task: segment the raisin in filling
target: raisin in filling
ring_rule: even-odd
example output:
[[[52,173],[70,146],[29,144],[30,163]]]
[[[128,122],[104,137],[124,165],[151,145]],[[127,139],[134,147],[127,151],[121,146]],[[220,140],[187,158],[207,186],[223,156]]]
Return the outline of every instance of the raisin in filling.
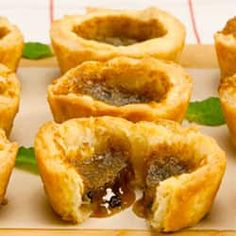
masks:
[[[158,186],[160,182],[165,180],[173,176],[177,176],[182,174],[191,172],[192,168],[190,167],[189,163],[186,163],[173,156],[168,156],[170,157],[157,158],[153,158],[147,162],[146,170],[145,187],[144,191],[143,196],[140,200],[137,201],[134,207],[134,211],[137,215],[141,217],[148,218],[151,211],[151,208],[153,203],[155,192],[156,187]]]
[[[226,35],[231,34],[235,37],[236,37],[236,17],[235,17],[231,19],[227,22],[227,23],[222,31],[222,33]]]
[[[79,92],[83,94],[86,94],[91,96],[97,100],[102,101],[108,104],[118,106],[123,106],[129,104],[146,103],[150,102],[154,100],[158,100],[159,99],[154,97],[154,93],[153,95],[144,90],[146,89],[142,89],[142,93],[133,92],[121,87],[111,87],[107,86],[104,82],[99,83],[99,82],[85,81],[84,80],[80,86],[79,84]],[[155,96],[157,97],[157,93]]]
[[[96,154],[91,158],[87,160],[81,161],[76,163],[76,167],[78,171],[83,178],[86,188],[85,194],[82,199],[86,202],[89,202],[93,212],[93,217],[104,217],[109,216],[118,212],[128,207],[132,204],[135,199],[135,195],[134,192],[130,186],[133,178],[133,171],[131,165],[127,160],[127,154],[123,151],[111,148],[103,153]]]

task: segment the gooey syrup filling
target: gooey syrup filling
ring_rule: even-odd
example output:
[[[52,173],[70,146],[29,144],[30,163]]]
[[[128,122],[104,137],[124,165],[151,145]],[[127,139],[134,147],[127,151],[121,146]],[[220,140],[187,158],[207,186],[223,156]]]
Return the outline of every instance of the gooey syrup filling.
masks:
[[[80,161],[76,163],[76,167],[78,171],[83,178],[86,188],[85,193],[83,197],[83,202],[88,204],[93,213],[93,217],[104,217],[112,215],[130,206],[134,202],[135,198],[135,194],[133,189],[131,186],[131,182],[134,176],[133,170],[131,165],[126,158],[128,154],[124,151],[110,147],[106,152],[96,154],[91,158],[87,160]]]
[[[126,46],[142,42],[151,39],[161,37],[166,34],[166,31],[162,24],[156,19],[145,20],[145,21],[135,19],[131,17],[123,16],[108,16],[104,17],[97,17],[91,20],[87,20],[82,25],[74,26],[73,31],[75,33],[79,36],[88,40],[93,40],[105,43],[116,46]]]
[[[149,218],[155,195],[156,189],[160,182],[165,180],[173,176],[177,176],[182,174],[185,173],[189,173],[191,172],[193,168],[190,164],[180,160],[174,156],[170,156],[161,158],[160,157],[156,158],[154,157],[150,158],[146,165],[145,186],[142,198],[138,200],[135,204],[133,208],[133,211],[140,217],[145,218]]]
[[[80,86],[79,89],[80,93],[86,94],[91,96],[97,100],[99,100],[111,105],[119,106],[123,106],[128,104],[147,103],[154,100],[157,100],[154,95],[149,92],[144,90],[143,88],[142,93],[140,93],[133,91],[128,91],[127,89],[119,87],[110,87],[104,82],[101,83],[97,82],[87,81],[83,81]]]
[[[133,185],[134,175],[133,167],[128,160],[129,153],[118,146],[109,146],[104,152],[96,153],[91,158],[73,161],[73,164],[83,179],[85,186],[85,192],[83,196],[83,205],[92,211],[92,217],[106,217],[115,214],[132,205],[135,200],[135,189]],[[133,210],[136,215],[148,219],[151,214],[151,210],[153,203],[157,186],[163,181],[173,176],[177,176],[186,173],[191,173],[194,169],[194,165],[190,162],[184,161],[173,155],[161,156],[157,153],[153,153],[147,160],[144,168],[145,184],[142,198],[134,203]]]

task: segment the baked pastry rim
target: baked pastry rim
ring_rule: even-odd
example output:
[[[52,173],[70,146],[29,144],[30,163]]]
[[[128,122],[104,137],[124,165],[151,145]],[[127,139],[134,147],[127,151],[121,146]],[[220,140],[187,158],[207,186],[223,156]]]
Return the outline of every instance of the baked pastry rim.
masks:
[[[7,138],[4,131],[1,128],[0,131],[0,144],[2,149],[0,151],[1,166],[0,173],[0,178],[1,182],[0,189],[0,202],[1,204],[4,200],[5,195],[8,183],[13,169],[15,164],[15,160],[17,155],[18,149],[18,144],[15,142],[10,142]]]
[[[87,109],[84,116],[92,116],[109,115],[120,116],[132,120],[140,120],[140,117],[134,118],[138,114],[146,120],[154,120],[158,117],[161,118],[172,119],[180,122],[183,118],[192,92],[192,82],[191,78],[181,67],[176,64],[158,59],[152,58],[151,57],[140,59],[136,59],[124,57],[118,57],[105,62],[85,62],[75,68],[68,71],[65,75],[54,81],[54,83],[48,86],[48,100],[55,119],[58,122],[65,121],[65,117],[67,116],[66,111],[60,112],[60,104],[67,104],[67,109],[70,109],[69,106],[76,108]],[[94,67],[101,67],[103,71],[108,67],[109,69],[118,70],[118,67],[122,67],[125,63],[131,67],[135,63],[146,68],[151,71],[155,66],[155,73],[159,74],[163,73],[167,77],[166,80],[169,85],[168,91],[165,94],[163,99],[159,102],[151,101],[152,102],[143,103],[129,104],[121,106],[110,105],[105,102],[96,99],[89,95],[72,93],[65,94],[55,93],[56,89],[63,81],[67,81],[74,78],[74,75],[82,68],[87,68],[90,64],[92,69]],[[70,115],[74,114],[74,116],[68,118],[78,117],[71,107]],[[127,73],[135,69],[135,67],[127,69]],[[150,65],[153,67],[149,69]]]
[[[61,21],[62,25],[57,25],[61,31],[59,33],[64,34],[72,40],[76,45],[70,44],[65,47],[71,47],[71,49],[75,50],[75,45],[79,48],[80,44],[77,43],[79,42],[87,46],[97,46],[99,45],[105,48],[110,49],[117,48],[117,47],[106,43],[102,43],[95,40],[88,40],[81,37],[80,36],[74,37],[74,33],[69,30],[69,35],[67,29],[72,29],[74,25],[86,21],[93,19],[93,17],[106,17],[109,15],[113,16],[118,16],[123,15],[121,16],[138,19],[140,14],[142,18],[143,12],[149,11],[153,14],[158,12],[158,17],[151,16],[160,21],[161,25],[165,26],[167,33],[159,38],[155,38],[155,40],[162,41],[162,38],[168,38],[173,35],[180,31],[179,25],[182,25],[179,20],[171,15],[157,8],[152,7],[141,11],[127,10],[121,10],[95,9],[90,13],[86,15],[82,16],[73,15],[69,16],[65,16],[64,18],[67,22],[63,24],[63,19],[56,21],[56,23]],[[148,43],[152,44],[154,42],[148,42],[149,41],[153,41],[153,39],[149,39],[151,40],[146,40],[135,44],[141,44],[146,47],[147,42]],[[128,46],[118,46],[121,51],[122,47],[128,48],[126,47],[134,47],[135,45],[133,44]],[[55,40],[61,40],[61,37],[56,38],[55,36]],[[52,29],[51,32],[52,34],[57,32]],[[174,33],[168,33],[173,29]],[[168,18],[166,23],[165,19],[167,16]],[[182,33],[186,34],[185,33],[182,28]],[[62,39],[62,41],[65,40],[67,41],[67,39]]]
[[[8,90],[6,91],[11,94],[6,95],[2,94],[1,90],[0,93],[0,102],[1,100],[0,107],[0,115],[1,113],[0,122],[0,128],[4,129],[7,135],[9,135],[11,130],[16,113],[18,112],[20,100],[20,83],[18,79],[14,73],[4,65],[0,64],[0,78],[3,78],[4,82],[5,83],[6,83],[4,90]]]
[[[233,32],[231,33],[226,33],[228,34],[223,33],[223,32],[226,26],[227,28],[228,22],[232,19],[228,20],[223,30],[219,31],[214,34],[215,48],[219,65],[221,70],[221,76],[222,78],[233,75],[236,72],[235,68],[236,66],[235,62],[236,58],[236,37],[235,37]],[[235,20],[236,22],[236,17]]]
[[[0,53],[4,55],[6,55],[1,59],[1,63],[5,65],[11,69],[11,70],[15,71],[18,65],[23,50],[24,42],[23,36],[18,27],[10,23],[7,18],[3,17],[0,17],[0,27],[4,28],[9,31],[1,38],[0,43]],[[8,54],[14,54],[14,56],[10,55]]]
[[[236,77],[236,74],[233,75],[222,79],[218,90],[222,109],[224,114],[224,117],[226,121],[230,134],[232,143],[236,146],[236,120],[236,96],[232,96],[234,95],[232,94],[236,92],[236,85],[235,81]]]
[[[117,56],[127,56],[135,58],[140,58],[146,56],[152,56],[165,59],[176,60],[184,47],[185,37],[185,29],[181,22],[173,16],[157,8],[152,7],[141,11],[136,11],[132,10],[126,11],[102,9],[94,9],[84,16],[67,16],[60,20],[54,21],[50,31],[51,39],[56,55],[57,55],[59,64],[63,72],[64,72],[86,60],[98,60],[103,61],[108,60]],[[156,18],[165,28],[169,27],[169,32],[160,38],[156,38],[137,43],[127,46],[118,46],[118,47],[104,43],[98,42],[94,40],[87,40],[80,37],[75,33],[71,32],[75,19],[78,19],[78,22],[82,22],[97,17],[106,17],[110,15],[125,15],[129,18],[133,16],[136,20],[142,18],[145,20],[157,16]],[[158,19],[158,17],[162,19],[162,23]]]

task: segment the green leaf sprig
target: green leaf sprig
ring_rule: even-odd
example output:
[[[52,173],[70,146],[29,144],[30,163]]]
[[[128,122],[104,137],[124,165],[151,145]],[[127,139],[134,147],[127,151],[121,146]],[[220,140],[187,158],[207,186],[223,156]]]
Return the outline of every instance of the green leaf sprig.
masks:
[[[33,147],[29,147],[29,148],[21,146],[18,151],[18,154],[16,160],[16,167],[17,167],[24,170],[28,171],[35,174],[38,174],[38,170]]]
[[[23,57],[28,59],[32,59],[35,60],[53,56],[53,53],[49,45],[38,42],[26,42],[24,46],[23,53]]]
[[[204,100],[200,101],[198,101],[190,102],[189,106],[187,110],[186,115],[185,117],[188,121],[197,123],[202,125],[213,126],[219,126],[225,124],[224,116],[221,108],[220,101],[218,97],[210,97]]]

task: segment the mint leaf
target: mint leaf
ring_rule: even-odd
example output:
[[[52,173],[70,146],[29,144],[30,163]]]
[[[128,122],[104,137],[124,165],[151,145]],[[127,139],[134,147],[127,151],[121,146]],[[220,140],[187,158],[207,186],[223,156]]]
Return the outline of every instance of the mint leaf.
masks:
[[[26,43],[25,43],[23,51],[23,57],[29,59],[37,59],[49,57],[53,56],[53,54],[49,45],[37,42],[28,42]]]
[[[28,171],[35,174],[38,174],[38,170],[33,147],[27,148],[22,146],[22,147],[19,148],[18,154],[16,160],[16,167],[17,167],[24,170]]]
[[[219,99],[218,97],[210,97],[204,100],[200,101],[198,101],[190,102],[185,118],[189,121],[204,125],[211,126],[216,126],[223,125],[225,122]]]

